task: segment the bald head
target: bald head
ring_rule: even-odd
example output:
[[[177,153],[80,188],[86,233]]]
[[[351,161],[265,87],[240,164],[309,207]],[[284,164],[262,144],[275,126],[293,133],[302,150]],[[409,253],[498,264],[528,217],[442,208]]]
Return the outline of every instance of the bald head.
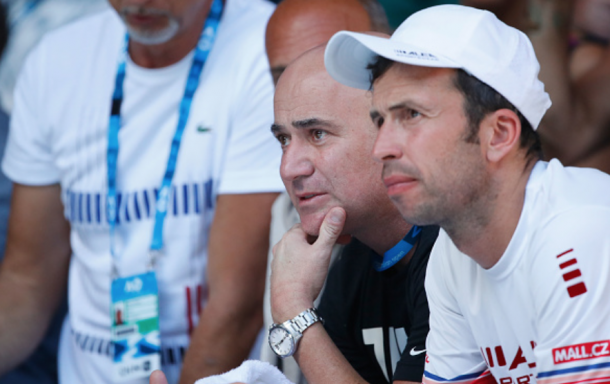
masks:
[[[305,52],[328,41],[332,35],[341,30],[358,31],[378,30],[383,32],[387,31],[387,21],[381,7],[376,0],[284,0],[277,8],[268,23],[266,34],[266,45],[267,53],[274,80],[276,83],[283,70],[295,59]]]
[[[284,107],[288,105],[297,107],[303,103],[302,109],[313,116],[321,113],[325,113],[327,109],[340,111],[344,108],[353,107],[364,110],[362,114],[366,125],[372,124],[368,115],[368,110],[370,106],[370,100],[367,95],[367,91],[345,86],[334,80],[327,72],[324,65],[324,56],[325,44],[308,51],[289,64],[276,86],[275,101],[276,107]],[[321,105],[313,108],[305,102],[311,99],[322,100]]]
[[[373,160],[372,151],[377,131],[368,114],[370,103],[368,92],[345,86],[332,79],[325,69],[323,59],[324,47],[318,47],[305,53],[289,65],[277,84],[275,96],[275,121],[272,131],[282,146],[283,152],[280,173],[289,194],[301,218],[303,228],[308,234],[317,235],[324,216],[332,207],[339,206],[345,209],[348,217],[343,231],[358,237],[366,232],[370,225],[380,225],[379,217],[400,216],[387,195],[381,179],[381,165]]]

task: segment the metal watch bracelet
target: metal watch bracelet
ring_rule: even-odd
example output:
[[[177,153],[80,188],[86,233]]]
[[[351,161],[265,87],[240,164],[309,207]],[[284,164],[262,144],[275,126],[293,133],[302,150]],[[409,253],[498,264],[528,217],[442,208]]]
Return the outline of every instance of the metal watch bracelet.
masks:
[[[318,314],[315,308],[309,308],[298,315],[291,320],[289,320],[294,329],[301,334],[310,326],[314,324],[315,322],[320,321],[324,321]]]

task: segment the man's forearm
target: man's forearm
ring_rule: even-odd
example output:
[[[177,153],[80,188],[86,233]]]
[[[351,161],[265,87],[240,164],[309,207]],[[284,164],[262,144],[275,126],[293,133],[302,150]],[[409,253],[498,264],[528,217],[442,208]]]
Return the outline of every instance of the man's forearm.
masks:
[[[276,192],[245,195],[221,195],[218,199],[214,221],[210,233],[208,269],[209,300],[201,315],[198,325],[192,335],[191,344],[185,358],[180,384],[191,384],[196,380],[207,376],[224,372],[237,366],[248,356],[255,339],[262,326],[262,304],[265,282],[266,260],[269,247],[269,233],[271,206],[277,196]]]
[[[12,276],[8,273],[1,273],[0,278],[0,376],[13,369],[28,357],[35,349],[42,339],[50,322],[53,309],[40,308],[33,300],[37,292],[37,288],[17,276]]]
[[[69,239],[70,228],[63,215],[59,185],[33,187],[14,184],[5,257],[0,270],[0,376],[17,365],[31,354],[42,338],[65,292],[71,253]]]

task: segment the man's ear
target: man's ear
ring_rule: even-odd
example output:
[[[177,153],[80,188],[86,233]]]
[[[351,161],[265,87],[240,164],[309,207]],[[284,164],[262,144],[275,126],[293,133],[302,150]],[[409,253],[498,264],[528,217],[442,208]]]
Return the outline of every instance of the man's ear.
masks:
[[[519,148],[521,131],[521,124],[519,118],[516,113],[508,109],[500,109],[486,116],[481,123],[480,132],[481,130],[481,144],[485,145],[486,157],[489,162],[496,163],[502,160],[508,154],[512,151]]]

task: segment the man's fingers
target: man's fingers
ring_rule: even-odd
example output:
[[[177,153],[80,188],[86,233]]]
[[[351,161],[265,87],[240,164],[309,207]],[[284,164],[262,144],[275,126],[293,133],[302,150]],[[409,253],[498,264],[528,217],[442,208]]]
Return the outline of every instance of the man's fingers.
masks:
[[[149,384],[168,384],[166,377],[162,371],[158,370],[155,370],[151,375],[149,379]]]
[[[339,207],[335,207],[330,210],[325,217],[320,229],[320,234],[315,243],[315,247],[332,247],[337,241],[342,232],[345,221],[346,213],[344,209]]]
[[[273,246],[272,251],[274,258],[278,253],[282,252],[282,248],[296,244],[303,241],[307,242],[307,234],[304,232],[300,223],[297,223],[283,235],[282,239],[277,243]]]

